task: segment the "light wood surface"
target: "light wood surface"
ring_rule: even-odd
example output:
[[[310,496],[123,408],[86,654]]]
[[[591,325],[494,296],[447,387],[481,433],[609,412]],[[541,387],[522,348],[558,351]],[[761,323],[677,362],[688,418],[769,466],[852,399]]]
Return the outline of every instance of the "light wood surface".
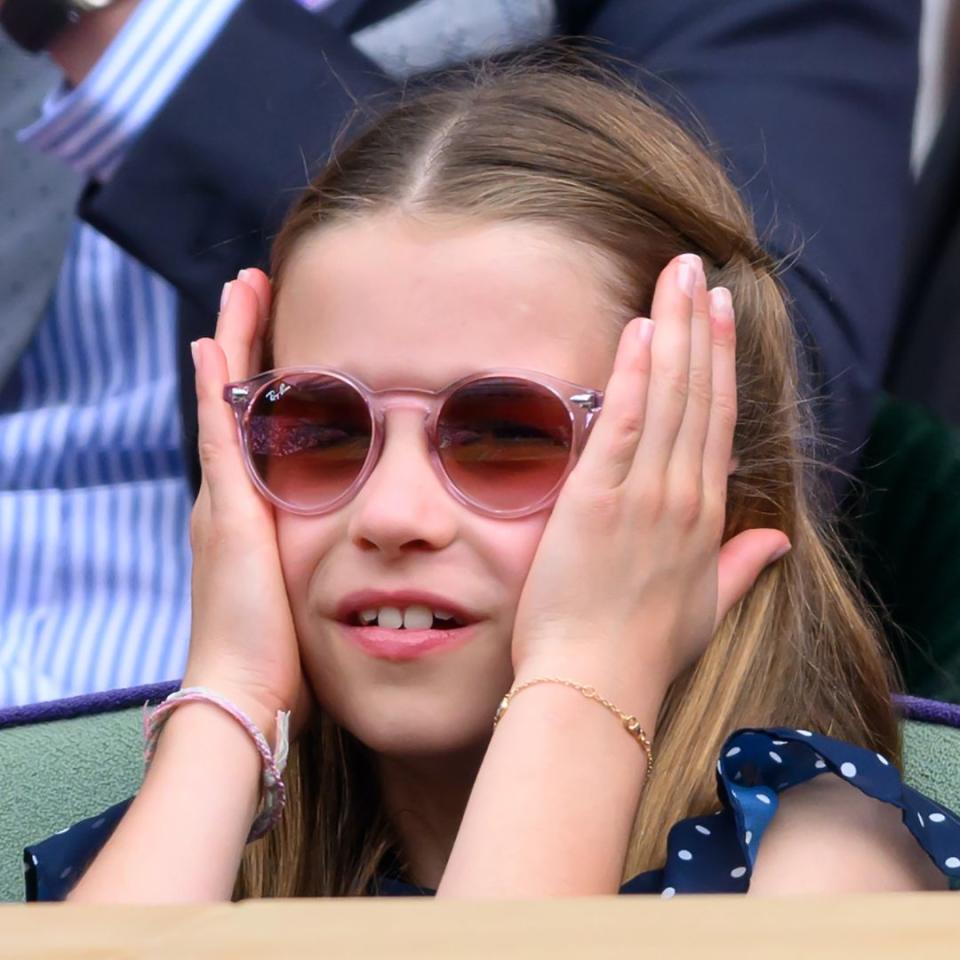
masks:
[[[358,958],[362,960],[422,960],[433,957],[478,960],[587,960],[610,957],[723,960],[813,958],[820,960],[861,957],[871,960],[940,960],[960,956],[960,898],[952,892],[848,897],[767,899],[736,896],[679,896],[669,901],[646,896],[539,902],[443,902],[404,899],[259,901],[201,906],[105,907],[41,904],[0,906],[0,956],[5,960],[77,960],[175,957],[179,960],[245,960]]]

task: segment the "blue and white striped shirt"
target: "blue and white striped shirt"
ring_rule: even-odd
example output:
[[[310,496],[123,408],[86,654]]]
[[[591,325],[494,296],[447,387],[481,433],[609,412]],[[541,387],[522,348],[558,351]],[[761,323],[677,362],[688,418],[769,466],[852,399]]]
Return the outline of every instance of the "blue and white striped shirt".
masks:
[[[181,676],[185,661],[189,636],[190,555],[187,531],[191,503],[182,458],[175,351],[176,295],[170,286],[88,225],[75,223],[56,288],[34,338],[19,362],[23,391],[19,410],[0,417],[0,676],[0,707]],[[60,157],[86,176],[105,182],[127,149],[223,25],[239,0],[206,0],[202,6],[177,0],[144,0],[104,56],[78,88],[57,90],[45,103],[42,119],[20,134],[25,143]]]
[[[175,349],[176,296],[172,287],[89,226],[78,222],[74,228],[57,285],[43,320],[18,366],[24,394],[18,410],[0,416],[0,707],[181,677],[187,657],[190,615],[189,491],[182,460]],[[20,134],[24,143],[59,157],[86,176],[104,183],[118,166],[132,140],[146,126],[242,0],[143,0],[94,69],[77,88],[56,90],[45,103],[41,119]],[[418,0],[405,9],[352,35],[352,43],[395,78],[528,43],[551,32],[555,13],[553,0]],[[333,0],[296,0],[311,11],[318,12]]]

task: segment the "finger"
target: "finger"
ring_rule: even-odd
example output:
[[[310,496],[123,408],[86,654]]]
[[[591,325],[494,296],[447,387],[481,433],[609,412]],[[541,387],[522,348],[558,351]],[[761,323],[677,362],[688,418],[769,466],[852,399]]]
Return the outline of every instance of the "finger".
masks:
[[[668,487],[693,480],[699,485],[702,477],[704,448],[712,402],[712,332],[710,320],[710,302],[706,285],[697,283],[694,288],[690,326],[690,355],[686,406],[668,467]]]
[[[731,538],[720,549],[718,567],[718,587],[715,629],[734,605],[746,595],[764,569],[785,555],[791,548],[790,541],[782,531],[764,528],[747,530]]]
[[[695,286],[705,284],[700,258],[692,254],[684,254],[667,265],[658,279],[651,313],[656,326],[651,349],[651,371],[647,410],[647,426],[640,439],[636,460],[645,473],[665,474],[686,407],[690,359],[690,326]]]
[[[258,325],[255,337],[252,345],[248,369],[251,376],[263,370],[262,362],[263,346],[271,308],[272,296],[272,290],[269,278],[264,272],[256,268],[248,268],[239,272],[238,278],[253,289],[256,294],[259,308]]]
[[[216,340],[205,338],[194,343],[196,389],[198,402],[198,447],[204,482],[208,490],[211,510],[215,512],[228,508],[235,509],[238,504],[235,491],[243,490],[246,485],[237,483],[237,477],[244,475],[245,467],[235,416],[229,404],[224,401],[223,392],[229,378],[226,357]]]
[[[253,289],[257,297],[259,310],[258,319],[259,319],[258,334],[262,336],[265,330],[266,321],[269,315],[272,295],[270,280],[263,271],[256,268],[247,268],[240,271],[237,278]]]
[[[650,371],[650,346],[654,324],[649,318],[635,318],[627,324],[621,334],[613,369],[604,394],[603,406],[576,468],[577,476],[588,484],[603,489],[611,489],[623,482],[629,472],[643,428]]]
[[[214,338],[226,358],[229,380],[242,380],[251,376],[251,356],[261,323],[260,303],[254,288],[238,278],[225,285]]]
[[[712,333],[712,399],[703,455],[703,479],[704,489],[725,497],[731,464],[735,465],[732,451],[737,415],[736,354],[734,311],[730,293],[724,288],[717,288],[712,292],[710,324]]]

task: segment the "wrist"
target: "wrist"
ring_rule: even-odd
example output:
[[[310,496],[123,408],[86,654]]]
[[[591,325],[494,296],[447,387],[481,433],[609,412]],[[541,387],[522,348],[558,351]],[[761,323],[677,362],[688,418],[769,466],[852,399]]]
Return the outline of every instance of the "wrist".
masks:
[[[222,680],[216,675],[195,673],[188,671],[181,683],[181,689],[192,687],[201,687],[209,690],[230,702],[246,715],[265,737],[272,752],[276,750],[276,717],[278,711],[288,709],[272,702],[267,702],[265,698],[253,696],[249,691],[230,682]],[[219,713],[235,726],[240,733],[250,741],[250,736],[236,720],[214,703],[199,701],[198,705]],[[191,705],[184,704],[172,713],[175,714]]]
[[[141,0],[118,0],[112,5],[102,10],[93,11],[79,18],[55,38],[48,48],[48,53],[61,69],[71,86],[79,85],[110,45],[135,10]]]
[[[593,689],[598,696],[608,701],[619,711],[640,721],[645,733],[652,741],[655,736],[658,716],[669,689],[669,681],[651,672],[631,677],[629,671],[606,670],[595,662],[587,662],[567,657],[541,657],[527,659],[517,664],[512,690],[535,678],[560,678]],[[568,689],[571,698],[579,698],[585,705],[602,712],[607,709],[598,703],[590,704],[588,698],[576,690]],[[534,689],[563,687],[559,684],[539,684],[522,692],[524,697]]]

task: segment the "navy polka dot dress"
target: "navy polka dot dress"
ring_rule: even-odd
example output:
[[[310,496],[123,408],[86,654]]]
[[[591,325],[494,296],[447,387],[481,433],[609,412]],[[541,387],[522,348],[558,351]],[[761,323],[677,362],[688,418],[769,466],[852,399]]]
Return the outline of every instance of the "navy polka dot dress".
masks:
[[[779,795],[794,786],[825,774],[840,776],[870,796],[899,808],[906,827],[949,881],[951,889],[960,889],[960,817],[903,783],[896,767],[884,756],[811,731],[786,728],[737,730],[724,744],[716,768],[717,792],[723,808],[712,815],[686,819],[675,824],[669,834],[665,866],[630,879],[621,889],[621,894],[659,894],[666,899],[684,893],[745,893],[749,888],[752,871],[763,835],[777,811]],[[24,850],[27,900],[62,900],[115,828],[132,800],[126,800],[91,818],[80,822]],[[415,895],[431,893],[390,877],[381,877],[377,885],[376,895]]]

